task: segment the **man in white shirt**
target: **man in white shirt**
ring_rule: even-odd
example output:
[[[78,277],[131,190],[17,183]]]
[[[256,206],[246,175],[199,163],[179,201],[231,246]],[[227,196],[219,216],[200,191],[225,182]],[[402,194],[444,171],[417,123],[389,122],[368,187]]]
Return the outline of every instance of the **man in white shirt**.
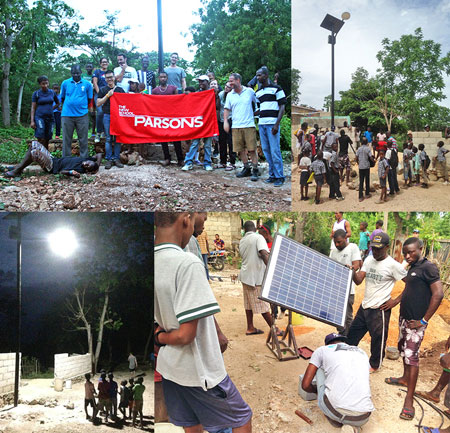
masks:
[[[264,334],[262,330],[255,328],[253,321],[253,314],[261,314],[269,326],[272,327],[272,318],[270,312],[270,304],[259,299],[261,292],[263,279],[265,270],[269,257],[269,250],[266,242],[263,236],[256,232],[255,224],[251,221],[245,221],[244,226],[245,236],[240,240],[239,251],[242,258],[242,263],[239,278],[243,285],[244,305],[247,321],[247,328],[246,335]]]
[[[347,235],[344,229],[338,229],[333,233],[333,237],[335,248],[330,251],[330,258],[354,270],[359,270],[362,264],[360,251],[358,246],[353,243],[347,243]],[[347,305],[347,310],[344,327],[337,327],[338,332],[342,335],[347,335],[353,318],[353,308],[355,289],[355,284],[353,281]]]
[[[367,422],[374,408],[371,398],[371,394],[369,378],[369,365],[367,355],[359,348],[347,344],[347,337],[337,334],[328,334],[325,339],[325,345],[315,350],[303,378],[302,387],[306,392],[314,392],[318,394],[318,405],[330,423],[335,427],[339,428],[345,425],[352,425],[355,433],[360,432],[360,427]],[[317,386],[311,383],[316,376]]]
[[[138,78],[136,70],[132,67],[127,65],[127,59],[126,55],[121,53],[117,55],[117,61],[119,66],[114,69],[115,78],[117,82],[117,86],[123,88],[126,94],[129,90],[129,83],[130,79],[135,79],[138,83]]]
[[[385,353],[385,347],[388,336],[389,322],[392,308],[396,305],[396,301],[390,297],[396,281],[405,279],[407,273],[402,265],[387,254],[390,243],[389,236],[383,231],[374,236],[370,244],[373,255],[368,256],[359,272],[353,271],[353,281],[359,286],[365,279],[365,291],[362,303],[350,327],[348,334],[349,344],[357,346],[368,330],[371,336],[371,355],[370,360],[371,372],[378,370],[381,366]]]

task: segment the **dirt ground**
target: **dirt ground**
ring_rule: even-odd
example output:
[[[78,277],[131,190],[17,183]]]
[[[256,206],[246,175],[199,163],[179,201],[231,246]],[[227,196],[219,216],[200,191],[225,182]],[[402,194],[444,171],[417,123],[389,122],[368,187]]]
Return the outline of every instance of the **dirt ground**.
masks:
[[[91,421],[86,420],[84,410],[84,379],[72,384],[72,389],[65,389],[61,392],[55,391],[52,384],[53,379],[35,379],[31,380],[22,380],[19,392],[19,405],[15,408],[7,406],[0,409],[0,433],[36,433],[40,432],[57,433],[90,433],[94,432],[105,433],[118,429],[127,432],[133,432],[137,429],[132,427],[129,419],[124,423],[110,421],[106,425],[102,416],[100,424],[94,426]],[[144,427],[139,430],[153,432],[154,395],[153,390],[153,372],[147,372],[143,379],[146,389],[144,393]],[[121,380],[129,378],[129,372],[115,372],[115,379],[119,384]],[[91,380],[96,386],[98,379],[98,375]],[[64,406],[74,403],[74,409],[69,409]],[[87,410],[92,414],[92,407]],[[47,401],[47,405],[39,404]],[[138,371],[137,375],[143,372]]]
[[[345,200],[340,202],[328,198],[329,193],[329,189],[328,185],[323,185],[321,193],[322,204],[316,205],[314,201],[315,193],[315,183],[310,184],[308,190],[308,196],[311,198],[307,201],[301,201],[300,184],[300,176],[298,172],[296,164],[292,164],[292,211],[334,211],[338,208],[343,210],[362,211],[360,212],[377,210],[384,211],[391,211],[395,209],[397,211],[443,211],[447,210],[447,203],[444,199],[450,192],[450,185],[445,185],[440,181],[430,181],[428,189],[414,186],[405,189],[403,186],[404,182],[402,175],[398,175],[398,181],[401,193],[392,198],[388,195],[388,201],[380,204],[375,203],[379,200],[380,194],[380,190],[376,188],[376,192],[372,192],[372,197],[359,203],[359,177],[349,178],[354,189],[349,189],[344,181],[341,184],[341,191]],[[375,182],[379,182],[377,172],[378,163],[371,171],[371,186]],[[357,165],[353,164],[352,169],[357,171]]]
[[[290,211],[291,199],[290,164],[285,164],[287,176],[285,184],[281,187],[276,188],[272,185],[264,184],[262,180],[268,177],[266,163],[261,163],[261,179],[255,183],[248,178],[240,179],[236,178],[236,171],[228,172],[221,168],[208,173],[201,167],[195,167],[192,171],[183,172],[175,165],[166,168],[156,163],[137,166],[125,166],[122,170],[115,167],[106,171],[103,166],[96,175],[83,175],[80,179],[44,174],[38,167],[32,166],[30,171],[33,175],[18,181],[0,182],[0,206],[7,211],[141,211],[172,210],[181,211],[186,209],[235,211],[270,210]]]
[[[305,432],[318,433],[339,431],[343,432],[352,431],[345,428],[339,430],[331,426],[325,418],[317,405],[317,401],[306,402],[298,395],[299,375],[303,374],[308,364],[307,360],[302,359],[279,362],[265,345],[268,328],[261,315],[255,317],[255,326],[265,331],[264,335],[246,336],[246,321],[242,298],[241,283],[232,284],[230,276],[239,272],[228,267],[223,272],[212,271],[211,274],[223,276],[223,282],[214,281],[211,285],[221,308],[221,313],[216,316],[220,325],[230,341],[229,347],[224,356],[228,373],[253,411],[253,431],[260,433],[294,433]],[[418,431],[414,425],[420,420],[421,411],[416,404],[416,417],[413,422],[403,421],[399,417],[405,394],[399,388],[385,384],[384,379],[389,376],[400,376],[402,372],[402,363],[400,359],[395,361],[385,359],[381,370],[370,376],[372,397],[376,410],[362,430],[366,433],[404,433]],[[445,301],[430,322],[422,348],[422,353],[426,353],[427,357],[421,358],[420,371],[417,390],[429,390],[434,386],[441,372],[438,361],[440,353],[444,352],[444,346],[450,332],[450,303]],[[294,327],[299,347],[307,346],[313,350],[322,345],[325,335],[336,330],[332,326],[304,317],[302,325]],[[397,326],[399,305],[393,310],[391,319],[388,346],[396,346],[398,331]],[[422,425],[440,426],[440,416],[424,402],[425,414]],[[309,425],[293,413],[297,409],[301,410],[313,421],[313,425]],[[354,311],[358,308],[363,296],[364,288],[362,284],[357,289]],[[370,355],[369,339],[367,335],[359,346]],[[277,325],[281,328],[287,324],[287,317],[277,321]],[[396,285],[394,294],[402,290],[405,283],[400,282]],[[443,427],[450,424],[447,419]],[[444,409],[443,403],[438,406]]]

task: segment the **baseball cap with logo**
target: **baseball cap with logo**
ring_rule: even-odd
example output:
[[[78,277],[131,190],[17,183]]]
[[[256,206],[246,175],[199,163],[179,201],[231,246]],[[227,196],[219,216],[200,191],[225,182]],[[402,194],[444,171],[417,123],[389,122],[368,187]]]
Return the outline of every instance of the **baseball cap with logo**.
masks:
[[[390,244],[390,239],[387,233],[383,232],[374,236],[374,237],[370,244],[370,247],[378,248],[382,248]]]
[[[340,340],[347,343],[348,339],[346,336],[338,334],[339,333],[330,333],[332,334],[328,334],[325,338],[325,345],[331,344],[332,342],[336,340]]]
[[[199,81],[208,81],[209,83],[209,77],[206,75],[200,75],[200,76],[196,78]]]

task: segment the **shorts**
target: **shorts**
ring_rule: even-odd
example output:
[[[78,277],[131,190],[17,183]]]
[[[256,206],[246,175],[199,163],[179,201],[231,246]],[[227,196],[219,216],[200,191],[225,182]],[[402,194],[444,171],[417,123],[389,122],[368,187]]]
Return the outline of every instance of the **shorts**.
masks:
[[[53,127],[54,119],[53,115],[51,116],[42,116],[35,115],[34,119],[36,126],[35,133],[35,137],[38,138],[48,140],[52,139]]]
[[[232,132],[233,150],[235,152],[239,152],[245,150],[251,151],[255,151],[257,147],[256,142],[256,127],[249,127],[247,128],[232,128]]]
[[[403,174],[404,176],[404,180],[408,180],[408,178],[411,178],[410,167],[408,162],[407,162],[403,164],[404,170]]]
[[[134,404],[134,400],[129,400],[128,405],[128,406],[130,410],[132,409]]]
[[[129,407],[129,401],[121,401],[119,404],[119,408],[124,408],[124,409],[128,407]]]
[[[382,188],[385,188],[386,186],[386,178],[381,178],[380,176],[379,180],[381,189]]]
[[[110,399],[100,399],[99,398],[97,407],[99,411],[110,411],[112,407],[112,404]]]
[[[89,405],[93,408],[97,407],[96,406],[95,401],[94,399],[85,399],[84,401],[85,407],[88,407]]]
[[[309,185],[308,184],[307,180],[308,181],[310,174],[308,171],[303,171],[301,172],[300,181],[300,185],[305,186]]]
[[[45,171],[50,172],[52,171],[53,163],[53,158],[48,150],[40,143],[36,141],[32,141],[30,149],[31,149],[31,156],[32,160],[40,165]]]
[[[320,187],[323,186],[324,182],[324,175],[322,174],[315,174],[314,177],[316,184],[316,185]]]
[[[143,407],[143,400],[134,400],[133,408],[133,412],[137,412],[142,411]]]
[[[252,412],[249,406],[242,398],[228,374],[219,384],[212,388],[205,391],[200,387],[188,387],[179,385],[163,378],[163,386],[164,396],[169,416],[170,422],[178,426],[185,427],[201,424],[205,430],[212,432],[227,428],[236,428],[241,427],[248,423],[252,417]]]
[[[427,325],[424,325],[419,328],[415,329],[409,328],[407,324],[407,320],[399,316],[399,334],[398,349],[402,357],[404,357],[404,361],[406,365],[417,366],[419,365],[419,349],[422,342]]]
[[[252,286],[242,283],[243,287],[244,302],[244,306],[245,310],[251,310],[254,314],[265,313],[270,312],[270,306],[267,302],[263,301],[258,298],[261,294],[262,286]]]
[[[339,160],[340,166],[341,168],[350,169],[351,169],[350,159],[348,155],[349,154],[345,154],[347,155],[339,156]]]

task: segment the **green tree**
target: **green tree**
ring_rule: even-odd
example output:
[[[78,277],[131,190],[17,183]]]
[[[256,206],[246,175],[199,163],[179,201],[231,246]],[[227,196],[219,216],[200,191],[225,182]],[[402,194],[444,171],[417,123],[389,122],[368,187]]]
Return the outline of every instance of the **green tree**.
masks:
[[[442,57],[441,52],[441,45],[431,40],[425,40],[421,28],[417,28],[413,35],[404,35],[398,40],[392,41],[386,38],[382,41],[383,48],[377,53],[377,58],[381,65],[379,73],[379,78],[390,93],[401,101],[404,114],[408,120],[408,124],[417,131],[427,123],[436,109],[437,102],[447,98],[443,91],[445,87],[444,76],[450,74],[450,51]]]
[[[289,98],[291,93],[291,0],[202,0],[203,5],[198,12],[201,22],[191,27],[193,41],[190,45],[197,49],[193,63],[193,68],[204,73],[210,69],[220,76],[224,76],[232,72],[237,72],[242,75],[244,84],[248,82],[255,74],[256,70],[263,65],[267,65],[272,78],[278,71],[280,84]]]
[[[297,68],[292,68],[291,73],[291,101],[292,105],[297,105],[298,103],[299,105],[301,92],[300,91],[300,87],[302,79],[300,70],[296,69]]]

